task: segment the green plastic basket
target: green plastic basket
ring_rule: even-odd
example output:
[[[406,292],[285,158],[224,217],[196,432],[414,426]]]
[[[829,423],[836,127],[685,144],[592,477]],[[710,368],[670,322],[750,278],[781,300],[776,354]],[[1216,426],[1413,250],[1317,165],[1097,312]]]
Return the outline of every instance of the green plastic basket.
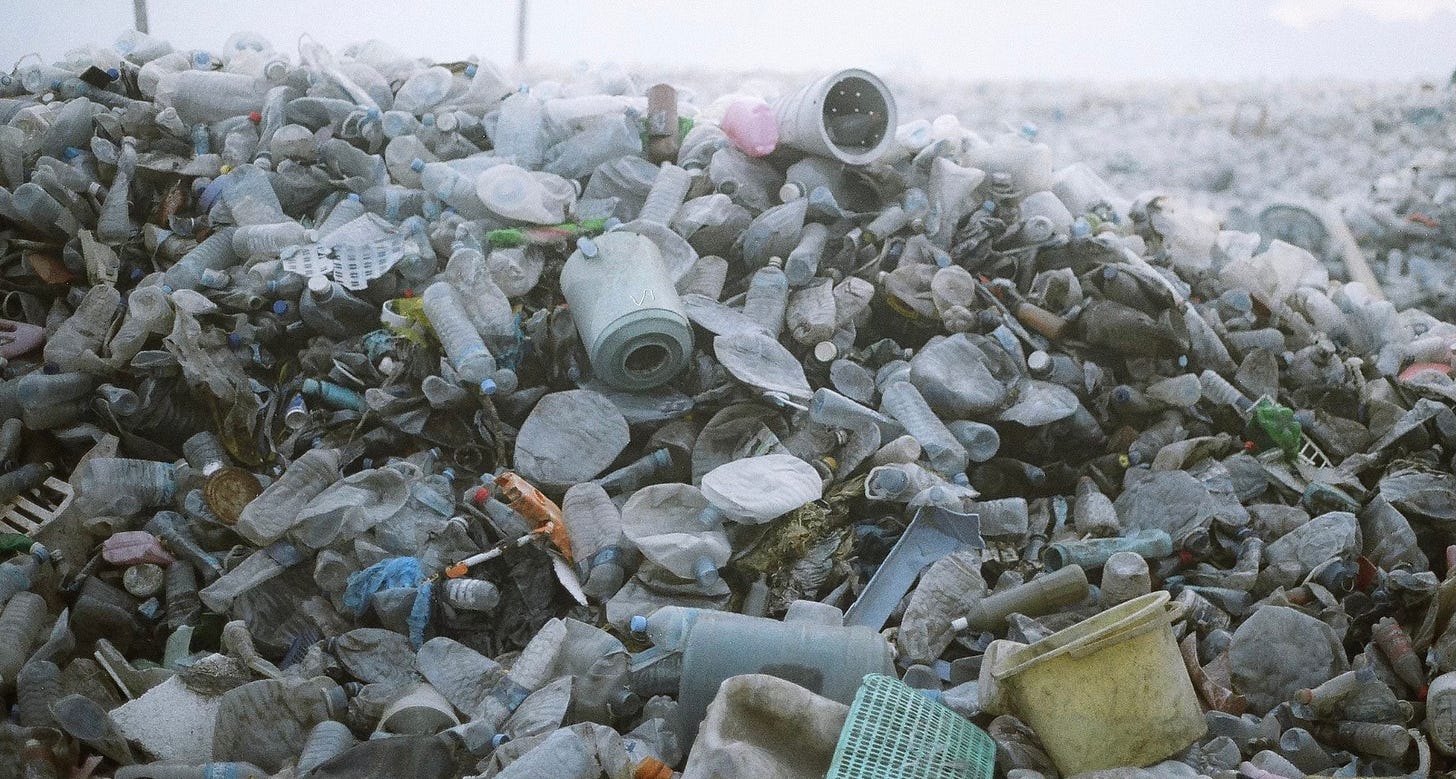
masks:
[[[826,779],[992,779],[996,745],[987,734],[959,715],[892,677],[874,674],[866,676],[856,696],[841,734]]]

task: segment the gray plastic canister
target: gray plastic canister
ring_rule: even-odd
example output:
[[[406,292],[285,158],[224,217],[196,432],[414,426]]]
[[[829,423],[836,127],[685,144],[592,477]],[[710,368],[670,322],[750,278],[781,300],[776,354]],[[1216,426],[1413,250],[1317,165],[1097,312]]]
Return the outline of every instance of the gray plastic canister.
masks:
[[[745,674],[764,674],[790,681],[817,694],[842,703],[852,703],[866,674],[894,674],[892,648],[876,630],[861,626],[840,627],[814,623],[759,620],[747,625],[743,620],[700,620],[691,628],[684,647],[678,710],[682,735],[691,743],[723,680]]]
[[[578,244],[580,248],[569,257],[560,275],[560,284],[595,375],[613,386],[628,390],[646,390],[665,384],[684,368],[693,351],[693,334],[683,306],[657,246],[652,240],[634,233],[615,231]]]
[[[779,124],[779,144],[807,153],[831,157],[849,165],[866,165],[880,158],[893,142],[897,118],[896,106],[891,92],[878,77],[862,69],[848,69],[827,76],[775,102],[774,111]],[[847,140],[834,128],[837,122],[862,122],[854,133],[856,140]]]

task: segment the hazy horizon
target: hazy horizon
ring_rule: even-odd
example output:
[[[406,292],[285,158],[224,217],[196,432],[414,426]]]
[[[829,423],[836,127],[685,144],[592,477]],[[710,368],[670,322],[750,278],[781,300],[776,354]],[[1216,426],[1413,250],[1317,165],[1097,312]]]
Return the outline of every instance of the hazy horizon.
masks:
[[[958,79],[1075,80],[1445,79],[1456,65],[1456,0],[1234,0],[1217,4],[1179,4],[1142,0],[1112,4],[1079,0],[1018,6],[926,0],[897,10],[869,0],[810,0],[788,3],[723,0],[711,3],[620,0],[609,7],[586,0],[531,2],[527,51],[529,63],[615,62],[631,66],[725,70],[815,70],[851,66]],[[514,62],[516,0],[442,0],[409,6],[325,0],[301,4],[268,0],[224,4],[215,0],[149,0],[151,32],[182,48],[217,48],[232,31],[251,30],[267,36],[277,48],[296,57],[297,37],[305,32],[336,51],[348,43],[378,38],[408,55],[446,61],[477,55],[505,66]],[[50,62],[84,43],[110,43],[133,22],[131,1],[54,2],[11,0],[10,24],[0,29],[0,69],[34,50]]]

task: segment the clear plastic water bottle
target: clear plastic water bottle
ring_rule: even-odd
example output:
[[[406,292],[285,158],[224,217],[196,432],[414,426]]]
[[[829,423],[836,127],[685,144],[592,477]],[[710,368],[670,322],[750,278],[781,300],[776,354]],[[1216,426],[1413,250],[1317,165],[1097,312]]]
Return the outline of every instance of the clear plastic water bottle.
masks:
[[[501,103],[499,119],[492,139],[496,152],[503,157],[514,159],[516,164],[529,170],[539,169],[544,161],[547,146],[544,122],[544,106],[541,100],[529,92],[523,91],[509,96]]]
[[[424,311],[452,365],[463,380],[471,384],[482,385],[496,372],[496,362],[471,322],[459,300],[453,287],[445,282],[437,282],[428,287],[423,296]]]
[[[97,238],[104,243],[118,244],[126,241],[132,235],[132,227],[129,210],[130,206],[130,188],[137,161],[135,140],[129,137],[123,140],[121,151],[118,157],[116,170],[97,222],[96,230]]]
[[[603,602],[620,589],[630,571],[629,558],[633,549],[624,532],[621,514],[603,487],[593,483],[582,483],[569,488],[562,501],[563,518],[571,539],[578,570],[584,578],[583,591]]]
[[[908,381],[894,381],[882,390],[881,410],[891,416],[920,442],[933,467],[943,474],[950,475],[964,472],[969,464],[969,454],[934,412],[914,385]]]
[[[664,226],[671,226],[673,219],[681,208],[693,180],[692,173],[681,167],[665,162],[661,167],[649,190],[645,201],[638,215],[639,220]]]
[[[826,248],[829,235],[828,226],[814,222],[805,225],[798,243],[788,256],[784,268],[789,284],[796,287],[805,285],[817,275],[820,262]]]
[[[14,680],[35,647],[42,637],[41,632],[47,620],[48,611],[44,598],[30,591],[21,591],[12,596],[0,613],[0,679]]]
[[[783,269],[782,258],[774,257],[769,260],[767,265],[755,272],[745,297],[744,314],[761,328],[770,337],[777,338],[782,330],[789,294],[789,284]]]
[[[400,86],[394,97],[393,109],[418,115],[422,115],[443,101],[449,93],[453,85],[453,74],[447,69],[439,65],[424,69],[409,78]]]
[[[489,212],[481,201],[475,185],[475,178],[456,169],[443,162],[426,163],[423,159],[417,158],[411,162],[412,169],[419,174],[422,188],[454,209],[462,216],[468,219],[484,219],[489,216]]]
[[[623,533],[641,552],[645,559],[666,569],[681,579],[696,581],[700,587],[709,588],[718,585],[720,568],[726,565],[732,549],[720,524],[716,527],[705,527],[699,516],[709,508],[709,502],[698,489],[686,484],[663,484],[643,488],[632,495],[622,509]]]
[[[177,485],[176,468],[169,463],[123,458],[95,458],[84,463],[74,476],[77,506],[91,515],[106,515],[129,516],[146,509],[170,504],[176,495]]]
[[[282,537],[297,519],[299,512],[307,503],[340,478],[338,452],[331,449],[311,449],[292,462],[280,477],[244,508],[233,529],[256,546],[263,547]]]

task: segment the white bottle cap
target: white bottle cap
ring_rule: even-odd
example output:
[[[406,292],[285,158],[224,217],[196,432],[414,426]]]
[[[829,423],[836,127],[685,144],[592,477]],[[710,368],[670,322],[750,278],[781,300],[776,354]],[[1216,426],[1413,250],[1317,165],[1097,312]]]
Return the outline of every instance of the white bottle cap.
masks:
[[[310,277],[307,284],[309,291],[316,295],[321,295],[332,291],[332,284],[330,280],[322,274],[318,274]]]

